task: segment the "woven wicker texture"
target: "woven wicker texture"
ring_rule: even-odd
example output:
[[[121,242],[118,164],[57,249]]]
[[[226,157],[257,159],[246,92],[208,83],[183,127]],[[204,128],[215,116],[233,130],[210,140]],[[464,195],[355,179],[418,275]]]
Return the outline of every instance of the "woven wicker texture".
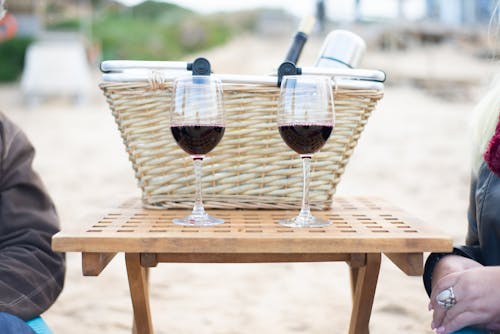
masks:
[[[279,88],[252,84],[223,84],[226,116],[226,130],[222,141],[205,159],[203,170],[203,195],[205,208],[288,209],[299,209],[302,193],[302,166],[299,156],[285,145],[279,134],[276,122]],[[142,192],[143,203],[146,207],[191,208],[194,202],[195,183],[191,157],[178,147],[169,130],[169,115],[172,83],[155,80],[150,83],[143,82],[127,83],[101,83],[100,87],[104,93],[117,123]],[[354,90],[336,89],[334,93],[336,118],[333,134],[322,149],[313,156],[311,167],[310,200],[312,209],[330,208],[335,190],[349,158],[369,117],[377,102],[384,94],[380,90]]]

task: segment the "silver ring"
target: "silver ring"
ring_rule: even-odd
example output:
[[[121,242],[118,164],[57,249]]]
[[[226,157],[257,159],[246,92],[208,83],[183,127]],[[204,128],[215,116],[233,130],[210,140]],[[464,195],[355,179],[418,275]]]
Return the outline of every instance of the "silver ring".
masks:
[[[436,297],[436,302],[447,310],[451,309],[457,302],[454,294],[453,287],[450,287],[440,292]]]

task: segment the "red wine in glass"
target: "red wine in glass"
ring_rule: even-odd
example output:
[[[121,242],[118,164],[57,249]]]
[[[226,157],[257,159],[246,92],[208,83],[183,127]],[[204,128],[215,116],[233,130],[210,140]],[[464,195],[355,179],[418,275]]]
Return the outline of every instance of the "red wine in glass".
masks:
[[[224,134],[225,127],[216,125],[204,125],[199,124],[193,125],[171,126],[171,132],[179,147],[192,156],[202,156],[212,151],[221,140]]]
[[[218,145],[225,133],[225,121],[221,82],[213,76],[202,76],[194,75],[177,78],[174,82],[172,94],[170,118],[170,126],[171,132],[178,146],[192,157],[194,166],[195,186],[196,191],[193,210],[190,214],[182,218],[172,219],[175,224],[191,226],[209,226],[223,223],[225,220],[208,215],[205,211],[202,202],[201,180],[202,176],[202,165],[204,157]]]
[[[320,124],[292,124],[288,125],[279,125],[279,132],[282,138],[287,145],[296,152],[301,155],[310,155],[318,151],[326,142],[332,133],[333,125],[329,124],[324,125]]]
[[[331,79],[326,76],[313,76],[300,75],[296,76],[284,76],[281,85],[277,119],[277,124],[280,135],[286,144],[293,150],[301,156],[303,165],[303,192],[301,209],[298,216],[288,219],[284,219],[277,221],[282,225],[290,227],[308,228],[313,227],[322,227],[330,225],[330,221],[315,217],[311,214],[309,202],[309,189],[310,167],[312,155],[321,149],[332,134],[334,123],[334,104]]]

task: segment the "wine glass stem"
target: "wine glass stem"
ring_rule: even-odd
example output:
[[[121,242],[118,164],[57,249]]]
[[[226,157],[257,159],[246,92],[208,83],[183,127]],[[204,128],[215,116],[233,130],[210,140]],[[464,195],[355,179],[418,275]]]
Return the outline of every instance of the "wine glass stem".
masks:
[[[309,187],[310,171],[311,157],[309,156],[302,156],[303,172],[303,193],[301,210],[299,214],[300,217],[306,218],[311,216],[309,200]]]
[[[202,175],[202,166],[203,158],[202,158],[196,157],[198,158],[193,158],[194,169],[195,179],[195,188],[196,186],[195,200],[194,207],[192,213],[194,215],[203,215],[206,213],[205,212],[202,201],[202,191],[201,187]]]

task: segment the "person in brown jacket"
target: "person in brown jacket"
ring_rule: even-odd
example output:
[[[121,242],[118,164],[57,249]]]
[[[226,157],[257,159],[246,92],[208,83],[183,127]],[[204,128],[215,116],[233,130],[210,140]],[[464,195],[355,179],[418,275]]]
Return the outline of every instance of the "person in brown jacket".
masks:
[[[65,261],[64,254],[53,252],[51,248],[51,237],[59,230],[59,222],[54,205],[37,174],[32,170],[32,163],[35,151],[33,147],[23,132],[1,112],[0,114],[0,311],[7,314],[26,320],[33,318],[41,314],[51,306],[63,288],[65,272]],[[5,314],[0,314],[0,333],[4,334],[9,333],[4,320]]]
[[[65,255],[51,250],[51,238],[59,229],[59,222],[56,210],[39,177],[32,168],[32,164],[35,152],[26,135],[0,111],[0,334],[22,334],[35,332],[24,322],[40,315],[52,305],[62,290],[65,276]],[[4,0],[0,0],[0,20],[5,12],[3,6]]]

